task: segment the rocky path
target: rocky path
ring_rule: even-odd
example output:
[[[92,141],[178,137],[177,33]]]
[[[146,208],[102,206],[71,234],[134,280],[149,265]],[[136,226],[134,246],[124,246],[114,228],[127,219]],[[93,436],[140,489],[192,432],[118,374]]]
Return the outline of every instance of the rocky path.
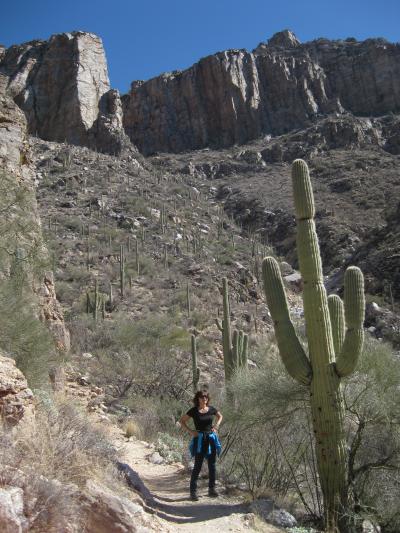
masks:
[[[204,532],[205,528],[217,532],[243,532],[256,531],[268,533],[278,533],[282,530],[261,522],[253,514],[248,512],[248,506],[239,500],[230,497],[222,496],[216,499],[212,499],[207,496],[207,480],[199,480],[199,491],[200,501],[194,503],[188,499],[188,474],[177,464],[168,465],[164,464],[159,465],[151,463],[148,458],[154,451],[148,444],[137,440],[128,441],[121,435],[115,439],[121,460],[137,472],[154,499],[150,505],[158,516],[162,525],[161,531],[170,532],[186,532],[191,533]]]

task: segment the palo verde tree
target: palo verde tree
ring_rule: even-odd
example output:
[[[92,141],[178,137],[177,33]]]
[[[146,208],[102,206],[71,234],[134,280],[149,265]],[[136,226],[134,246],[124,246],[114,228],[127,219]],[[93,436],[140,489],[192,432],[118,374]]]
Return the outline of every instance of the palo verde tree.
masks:
[[[323,495],[326,532],[333,533],[345,531],[345,515],[349,506],[349,500],[347,476],[348,457],[344,426],[345,409],[341,389],[341,378],[350,375],[356,367],[363,345],[364,298],[363,275],[357,267],[350,267],[346,270],[344,286],[344,305],[338,296],[327,297],[323,281],[322,266],[314,219],[315,213],[313,193],[307,165],[303,160],[295,160],[292,167],[292,181],[297,224],[297,247],[300,269],[304,285],[303,298],[308,346],[308,356],[295,332],[290,316],[279,266],[275,259],[268,257],[263,260],[263,281],[267,301],[274,323],[275,333],[281,357],[288,373],[299,382],[309,387],[312,418],[319,478]]]

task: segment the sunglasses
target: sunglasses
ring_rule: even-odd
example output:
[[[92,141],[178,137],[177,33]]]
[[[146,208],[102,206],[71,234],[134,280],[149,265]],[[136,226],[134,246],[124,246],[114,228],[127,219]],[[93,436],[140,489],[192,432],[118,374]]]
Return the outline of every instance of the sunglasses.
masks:
[[[206,399],[208,399],[208,395],[200,395],[199,398]]]

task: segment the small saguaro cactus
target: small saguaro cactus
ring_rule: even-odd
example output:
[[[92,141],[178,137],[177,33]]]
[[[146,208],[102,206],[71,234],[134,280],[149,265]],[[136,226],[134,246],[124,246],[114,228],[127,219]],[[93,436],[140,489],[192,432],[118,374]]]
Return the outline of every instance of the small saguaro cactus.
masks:
[[[140,265],[139,248],[139,244],[138,239],[136,239],[135,246],[135,259],[137,276],[141,275],[140,274]]]
[[[195,393],[198,389],[198,385],[200,377],[200,370],[197,363],[197,344],[195,335],[191,334],[191,347],[192,363],[193,383],[193,387]]]
[[[348,502],[347,467],[348,460],[344,424],[344,404],[341,391],[341,379],[354,371],[363,346],[364,296],[363,275],[357,267],[352,266],[346,270],[344,284],[344,304],[338,296],[327,296],[323,281],[322,266],[314,219],[315,211],[313,194],[307,164],[301,160],[295,160],[292,169],[292,179],[297,225],[297,247],[300,269],[304,285],[303,298],[308,345],[308,357],[298,338],[290,317],[279,265],[273,257],[266,257],[263,262],[263,278],[265,294],[274,324],[276,337],[281,357],[288,373],[299,382],[309,387],[318,471],[324,502],[325,523],[326,531],[332,533],[340,530],[339,525],[345,514]]]
[[[227,278],[223,278],[223,285],[222,289],[223,299],[223,318],[222,323],[216,318],[216,323],[218,328],[222,333],[225,379],[226,383],[230,380],[235,370],[247,367],[248,361],[248,335],[241,330],[234,330],[232,335],[230,319],[230,309],[228,287],[228,282]]]
[[[186,289],[186,304],[188,317],[190,317],[191,313],[191,300],[190,287],[189,282],[187,282]]]
[[[123,299],[125,295],[125,254],[124,245],[120,244],[120,254],[119,258],[120,268],[120,290],[121,298]]]

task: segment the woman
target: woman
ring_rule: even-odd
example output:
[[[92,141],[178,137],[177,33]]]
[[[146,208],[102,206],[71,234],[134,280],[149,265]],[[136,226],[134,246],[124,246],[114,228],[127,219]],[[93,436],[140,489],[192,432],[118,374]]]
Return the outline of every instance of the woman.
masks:
[[[217,433],[219,427],[222,421],[222,414],[214,407],[209,405],[210,399],[208,392],[204,391],[197,391],[193,399],[194,406],[184,415],[180,419],[181,426],[193,436],[190,446],[191,455],[195,459],[190,482],[190,492],[191,500],[198,501],[197,490],[197,482],[205,456],[208,462],[209,476],[209,486],[208,495],[211,497],[219,497],[215,488],[216,474],[216,456],[219,455],[221,448]],[[193,419],[195,430],[190,429],[187,424],[189,418]],[[212,423],[215,416],[216,422]]]

